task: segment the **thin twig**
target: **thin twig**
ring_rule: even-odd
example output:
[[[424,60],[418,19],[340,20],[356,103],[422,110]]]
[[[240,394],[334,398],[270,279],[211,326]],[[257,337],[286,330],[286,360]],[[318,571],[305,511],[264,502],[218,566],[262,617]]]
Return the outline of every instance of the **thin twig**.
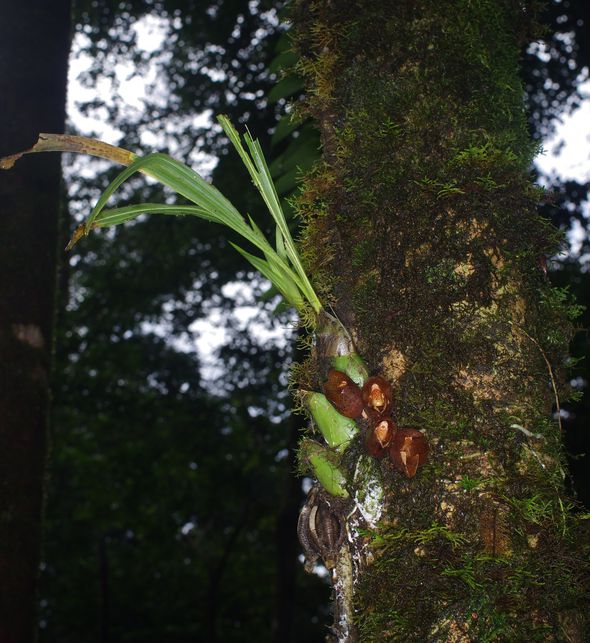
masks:
[[[552,387],[555,399],[557,413],[558,423],[561,433],[563,429],[561,417],[561,411],[557,388],[556,381],[551,364],[539,342],[524,330],[523,328],[511,321],[508,323],[518,330],[536,346],[541,354],[546,364],[550,377]]]

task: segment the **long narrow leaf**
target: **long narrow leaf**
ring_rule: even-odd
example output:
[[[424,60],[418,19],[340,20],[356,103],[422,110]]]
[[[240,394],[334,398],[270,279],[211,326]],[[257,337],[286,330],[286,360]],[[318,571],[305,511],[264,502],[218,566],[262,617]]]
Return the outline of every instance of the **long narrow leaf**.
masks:
[[[242,159],[248,170],[254,183],[264,200],[282,236],[285,252],[304,285],[302,291],[304,296],[317,313],[322,307],[302,265],[283,212],[267,165],[259,143],[252,138],[248,132],[245,137],[250,155],[245,149],[236,130],[227,117],[220,115],[218,120]]]
[[[97,203],[85,225],[86,235],[102,211],[108,200],[120,185],[135,173],[141,171],[166,185],[176,192],[189,199],[203,210],[200,216],[229,227],[258,247],[263,251],[268,243],[263,236],[255,234],[232,204],[215,187],[208,183],[193,170],[164,154],[154,154],[139,158],[121,172],[108,186]]]
[[[69,152],[86,154],[126,165],[131,163],[137,158],[136,154],[122,148],[111,145],[98,140],[86,137],[62,134],[40,133],[37,141],[33,147],[13,155],[0,158],[0,169],[10,169],[23,155],[44,152]]]
[[[317,310],[321,309],[321,305],[302,265],[298,253],[291,235],[283,212],[279,200],[271,175],[260,145],[258,141],[254,141],[249,134],[246,134],[246,140],[259,172],[259,179],[262,189],[263,197],[284,238],[285,246],[285,250],[296,271],[300,276],[305,285],[305,294],[311,305],[315,308],[315,303],[318,307]]]
[[[161,214],[177,216],[184,216],[191,215],[217,223],[218,221],[210,216],[206,210],[197,206],[169,205],[154,203],[145,203],[136,205],[126,206],[101,211],[99,215],[94,219],[92,226],[97,228],[106,227],[123,223],[134,219],[143,214]]]
[[[232,246],[243,256],[264,276],[271,281],[279,291],[286,301],[299,310],[303,307],[303,299],[299,290],[294,281],[284,274],[278,272],[266,261],[244,250],[235,244],[230,242]]]
[[[305,284],[296,271],[292,270],[287,259],[272,248],[253,219],[249,216],[249,222],[254,233],[261,239],[262,243],[258,246],[263,252],[268,263],[273,266],[276,272],[287,275],[289,280],[293,281],[306,299]]]
[[[41,134],[36,145],[25,151],[0,160],[0,169],[8,169],[24,154],[48,151],[71,151],[105,158],[127,166],[108,186],[93,209],[89,218],[76,229],[69,244],[68,249],[93,228],[110,226],[129,221],[145,213],[157,213],[176,216],[191,215],[229,227],[261,251],[265,258],[256,257],[236,247],[250,262],[274,283],[287,299],[301,310],[306,300],[317,313],[322,307],[302,266],[277,195],[271,176],[259,143],[247,133],[244,138],[246,146],[242,144],[240,136],[227,118],[222,116],[219,120],[241,158],[276,224],[274,249],[252,218],[245,219],[227,198],[190,168],[167,155],[158,153],[140,157],[131,152],[92,139],[65,135]],[[105,209],[108,201],[118,188],[136,172],[141,172],[159,181],[194,204],[194,206],[145,204]]]
[[[277,253],[282,259],[287,259],[287,253],[285,247],[284,239],[279,227],[276,225],[275,236],[275,244]]]
[[[207,211],[218,221],[224,223],[241,234],[248,233],[248,227],[242,217],[229,200],[220,193],[215,187],[208,183],[192,169],[164,154],[156,153],[137,159],[117,176],[106,189],[96,205],[90,218],[87,222],[88,227],[92,226],[93,221],[117,188],[135,172],[141,171],[162,183]]]

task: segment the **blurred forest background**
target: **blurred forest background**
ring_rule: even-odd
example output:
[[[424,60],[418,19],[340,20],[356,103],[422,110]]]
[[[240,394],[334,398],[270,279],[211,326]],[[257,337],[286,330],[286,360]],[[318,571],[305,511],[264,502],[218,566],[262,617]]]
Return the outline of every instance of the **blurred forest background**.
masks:
[[[319,575],[304,575],[294,528],[306,485],[295,477],[294,451],[303,417],[289,415],[288,368],[297,356],[293,312],[276,307],[278,299],[263,280],[240,286],[251,270],[229,246],[226,232],[198,220],[157,217],[90,236],[61,262],[51,438],[40,597],[40,640],[44,643],[225,641],[323,641],[329,606],[329,584]],[[320,155],[313,125],[288,118],[301,89],[288,39],[288,9],[283,1],[197,0],[75,0],[71,70],[81,69],[82,93],[70,96],[71,110],[79,113],[69,132],[101,136],[122,147],[140,152],[165,151],[206,173],[241,211],[263,217],[253,188],[211,117],[222,112],[260,138],[283,198],[295,192],[298,178]],[[544,37],[522,50],[531,134],[540,142],[552,135],[557,121],[580,104],[579,83],[587,78],[590,61],[590,8],[585,0],[546,2]],[[549,279],[574,291],[582,304],[590,301],[588,221],[583,212],[590,184],[546,176],[550,194],[541,208],[565,233],[576,228],[580,242],[549,262]],[[63,222],[63,242],[119,169],[99,161],[65,157],[68,213]],[[572,489],[581,503],[590,506],[588,467],[590,399],[576,395],[563,407]],[[586,330],[580,330],[573,344],[571,379],[575,394],[588,388],[590,344]],[[156,186],[139,177],[121,192],[125,203],[171,199]],[[147,88],[141,98],[130,104],[128,91],[140,77]],[[103,131],[75,130],[97,120],[105,124]],[[217,342],[214,352],[200,350],[213,338]]]

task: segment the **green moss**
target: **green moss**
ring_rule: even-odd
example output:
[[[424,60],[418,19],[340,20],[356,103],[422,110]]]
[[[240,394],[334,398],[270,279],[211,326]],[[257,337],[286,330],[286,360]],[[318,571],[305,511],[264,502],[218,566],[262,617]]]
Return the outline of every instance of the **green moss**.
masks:
[[[311,87],[303,110],[318,120],[322,136],[323,162],[307,180],[298,207],[305,224],[305,259],[322,291],[358,341],[358,348],[372,372],[383,372],[395,382],[395,417],[399,424],[425,430],[431,445],[430,461],[409,481],[382,462],[387,515],[376,535],[376,561],[363,577],[358,595],[361,641],[426,641],[436,627],[440,639],[460,624],[472,640],[560,640],[558,612],[578,606],[584,598],[587,564],[578,553],[568,554],[570,526],[564,493],[559,427],[550,410],[567,391],[563,384],[567,345],[579,310],[566,293],[550,287],[539,260],[556,249],[560,235],[536,214],[539,191],[530,184],[529,167],[537,147],[528,139],[517,56],[536,3],[515,3],[510,0],[455,0],[449,4],[431,0],[299,2],[294,3],[301,70]],[[446,528],[427,543],[417,544],[414,535],[427,533],[434,523]],[[444,534],[460,534],[454,544]],[[567,569],[568,556],[578,561]]]

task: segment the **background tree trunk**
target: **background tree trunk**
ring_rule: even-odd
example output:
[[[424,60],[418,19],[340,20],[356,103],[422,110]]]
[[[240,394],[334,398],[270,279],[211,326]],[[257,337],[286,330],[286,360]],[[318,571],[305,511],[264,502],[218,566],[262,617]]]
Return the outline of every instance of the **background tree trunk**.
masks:
[[[40,557],[44,470],[47,445],[47,424],[53,327],[61,172],[59,155],[25,159],[12,171],[0,176],[0,236],[3,240],[0,257],[0,442],[0,640],[4,643],[26,643],[36,638],[36,591]],[[67,67],[70,39],[70,4],[68,0],[3,2],[0,13],[0,157],[32,145],[39,131],[64,131]]]
[[[382,520],[362,532],[349,521],[356,574],[355,619],[358,632],[339,640],[384,641],[585,640],[579,613],[587,591],[588,570],[563,486],[560,423],[551,417],[552,406],[559,412],[560,377],[576,311],[564,291],[550,287],[539,267],[540,259],[555,250],[557,236],[535,212],[539,194],[531,185],[529,171],[535,150],[528,137],[518,70],[519,49],[530,39],[532,3],[497,0],[470,2],[335,0],[320,3],[300,0],[295,9],[296,42],[301,58],[299,69],[309,81],[305,111],[317,119],[322,135],[323,161],[308,178],[298,206],[307,223],[303,245],[317,286],[352,333],[373,374],[382,374],[394,385],[396,424],[425,431],[431,447],[429,462],[411,480],[395,470],[386,458],[378,466],[384,493]],[[351,496],[358,497],[367,481],[353,474],[363,450],[359,439],[346,451],[340,466],[347,470]]]
[[[289,433],[287,445],[289,452],[287,459],[287,464],[284,468],[282,483],[282,502],[276,521],[276,604],[272,628],[273,643],[288,643],[293,640],[293,620],[297,586],[296,579],[299,552],[296,532],[297,520],[302,497],[301,480],[293,474],[296,469],[296,446],[302,428],[301,415],[293,414],[286,423]]]

